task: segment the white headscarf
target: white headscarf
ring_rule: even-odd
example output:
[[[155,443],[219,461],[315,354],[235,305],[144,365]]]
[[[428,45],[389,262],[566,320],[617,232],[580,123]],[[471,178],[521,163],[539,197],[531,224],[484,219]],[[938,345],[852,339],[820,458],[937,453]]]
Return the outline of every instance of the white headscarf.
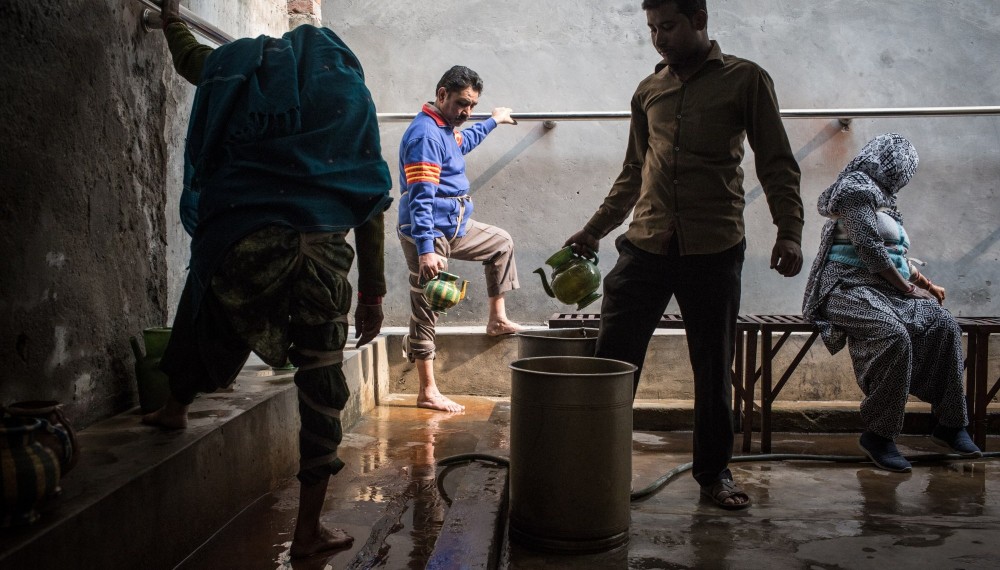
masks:
[[[836,181],[822,192],[817,203],[818,212],[825,217],[834,218],[839,214],[841,202],[848,197],[856,197],[861,194],[872,203],[874,209],[879,209],[902,223],[902,215],[896,210],[896,194],[914,177],[919,161],[917,151],[905,137],[896,133],[885,133],[867,142],[855,158],[851,160],[839,175]],[[803,315],[808,319],[815,321],[816,311],[828,292],[828,287],[824,287],[819,278],[823,270],[832,241],[836,223],[836,219],[829,219],[823,227],[820,247],[809,274],[803,302]]]

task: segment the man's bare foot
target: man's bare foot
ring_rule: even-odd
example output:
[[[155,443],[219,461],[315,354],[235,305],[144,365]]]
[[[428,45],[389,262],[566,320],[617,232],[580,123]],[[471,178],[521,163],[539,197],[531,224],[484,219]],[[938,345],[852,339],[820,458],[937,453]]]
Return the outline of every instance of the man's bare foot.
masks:
[[[308,557],[326,551],[347,548],[353,544],[354,538],[341,529],[329,529],[321,525],[313,536],[300,538],[296,536],[291,545],[289,553],[290,557],[295,559]]]
[[[421,408],[454,413],[463,412],[465,407],[455,402],[442,394],[438,393],[436,395],[430,396],[418,396],[417,401],[417,406]]]
[[[513,334],[524,330],[524,327],[521,326],[508,320],[489,321],[486,328],[487,332],[487,335],[493,337]]]
[[[162,428],[168,430],[185,429],[187,426],[187,406],[178,403],[170,399],[162,408],[151,413],[142,416],[141,421],[144,424]]]

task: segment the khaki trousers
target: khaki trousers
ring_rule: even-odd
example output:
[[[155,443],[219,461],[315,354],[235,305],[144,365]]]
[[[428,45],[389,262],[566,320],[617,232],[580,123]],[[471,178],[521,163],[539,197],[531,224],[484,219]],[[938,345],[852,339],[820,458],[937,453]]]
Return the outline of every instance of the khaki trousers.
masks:
[[[456,259],[466,261],[479,261],[483,263],[488,296],[492,298],[519,287],[513,249],[513,241],[509,233],[500,228],[469,219],[466,235],[449,240],[441,236],[434,241],[435,253],[447,259]],[[423,294],[419,273],[419,258],[414,240],[400,233],[399,238],[409,271],[411,316],[409,326],[409,334],[404,339],[403,347],[409,360],[433,360],[435,355],[435,326],[438,316],[429,306]]]

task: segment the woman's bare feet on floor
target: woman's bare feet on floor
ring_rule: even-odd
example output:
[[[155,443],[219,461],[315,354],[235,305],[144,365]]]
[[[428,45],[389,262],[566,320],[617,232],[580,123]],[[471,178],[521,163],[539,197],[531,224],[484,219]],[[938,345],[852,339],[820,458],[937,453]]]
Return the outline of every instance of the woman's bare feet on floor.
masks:
[[[524,330],[524,327],[521,326],[508,320],[497,320],[488,322],[486,331],[488,336],[500,336],[512,334]]]
[[[422,395],[418,395],[417,402],[417,407],[428,409],[453,413],[463,412],[465,407],[455,402],[449,398],[436,391],[432,394]]]
[[[295,559],[308,557],[322,552],[350,547],[355,539],[344,531],[336,528],[329,529],[321,525],[313,536],[300,538],[296,536],[291,545],[289,553],[290,557]]]
[[[166,404],[158,410],[142,416],[141,423],[170,430],[183,429],[187,427],[187,406],[178,403],[172,400],[168,400]]]

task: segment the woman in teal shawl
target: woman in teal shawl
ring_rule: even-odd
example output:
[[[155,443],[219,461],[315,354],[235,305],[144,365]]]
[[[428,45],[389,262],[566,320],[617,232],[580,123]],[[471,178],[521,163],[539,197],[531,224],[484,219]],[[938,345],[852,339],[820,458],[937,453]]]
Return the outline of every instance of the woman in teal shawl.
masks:
[[[931,438],[967,457],[981,455],[965,429],[968,419],[962,381],[963,361],[960,330],[956,321],[942,305],[946,292],[920,273],[915,263],[907,257],[910,243],[895,196],[914,176],[918,163],[917,151],[909,141],[896,133],[879,135],[867,144],[818,199],[818,212],[829,219],[823,227],[820,248],[809,275],[802,314],[816,324],[829,351],[835,354],[847,344],[862,393],[861,415],[866,427],[859,441],[860,448],[879,468],[899,472],[910,471],[911,465],[899,451],[894,441],[902,431],[906,401],[911,394],[931,404],[937,423]]]
[[[177,70],[198,87],[191,114],[185,152],[185,184],[181,202],[181,221],[192,237],[190,270],[161,367],[170,379],[171,397],[163,408],[142,418],[145,423],[167,429],[186,428],[188,407],[199,392],[210,392],[233,383],[252,350],[273,367],[294,363],[300,415],[300,502],[290,554],[296,558],[350,545],[354,539],[341,530],[322,526],[320,517],[329,479],[345,466],[336,454],[343,435],[340,416],[350,394],[341,367],[353,292],[347,277],[355,255],[345,236],[353,228],[359,256],[359,303],[355,318],[357,347],[378,335],[382,321],[381,300],[385,292],[383,249],[383,213],[390,203],[391,180],[381,150],[374,106],[358,59],[332,30],[303,25],[279,38],[263,36],[238,40],[214,50],[199,44],[177,17],[178,0],[168,0],[163,4],[164,28]]]

